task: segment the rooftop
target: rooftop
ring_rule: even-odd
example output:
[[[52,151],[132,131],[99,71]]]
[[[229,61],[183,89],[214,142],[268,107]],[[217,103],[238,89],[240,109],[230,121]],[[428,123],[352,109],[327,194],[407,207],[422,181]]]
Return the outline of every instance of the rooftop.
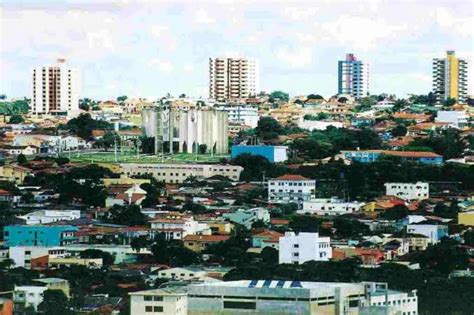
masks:
[[[311,180],[305,177],[300,175],[291,174],[287,174],[282,176],[281,176],[274,179],[275,180],[285,180],[298,181],[302,181]]]

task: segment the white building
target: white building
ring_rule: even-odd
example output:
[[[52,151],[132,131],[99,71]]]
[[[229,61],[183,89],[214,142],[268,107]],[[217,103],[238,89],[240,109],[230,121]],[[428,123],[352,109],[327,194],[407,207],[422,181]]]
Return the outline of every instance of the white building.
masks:
[[[316,184],[316,180],[311,180],[300,175],[289,175],[287,174],[274,179],[270,179],[268,182],[268,201],[271,203],[296,203],[301,206],[303,202],[312,199],[315,193]]]
[[[65,256],[66,252],[64,248],[60,247],[54,247],[32,246],[13,246],[8,248],[9,254],[9,258],[13,260],[15,264],[15,267],[22,267],[30,270],[32,261],[33,260],[40,257],[49,256],[50,258],[61,257]]]
[[[298,127],[303,129],[307,129],[311,131],[316,130],[325,130],[329,127],[331,126],[337,128],[343,128],[344,126],[343,122],[333,121],[327,121],[309,120],[305,120],[303,116],[298,120],[297,125]]]
[[[258,65],[256,60],[247,58],[209,58],[209,92],[210,98],[219,101],[234,99],[248,98],[257,94],[259,86],[258,77]]]
[[[34,69],[32,74],[33,86],[31,104],[31,114],[54,114],[72,116],[76,116],[79,112],[79,86],[80,82],[78,70],[67,65],[64,59],[58,59],[55,65],[39,67]]]
[[[260,117],[258,113],[258,106],[253,104],[238,103],[236,104],[228,103],[226,104],[215,104],[214,108],[227,113],[229,123],[232,123],[249,126],[254,129],[257,125]]]
[[[422,235],[429,238],[429,243],[433,244],[437,243],[444,237],[448,237],[449,233],[448,232],[448,226],[444,225],[432,224],[425,224],[421,221],[420,223],[408,224],[406,228],[408,233],[413,234],[417,234]]]
[[[264,208],[252,208],[250,209],[240,209],[234,212],[230,213],[224,213],[222,217],[231,221],[231,222],[239,224],[244,226],[248,229],[252,228],[252,224],[258,221],[262,221],[262,222],[266,223],[270,222],[270,214],[268,210]]]
[[[188,301],[186,292],[180,287],[169,287],[171,288],[166,288],[142,291],[129,293],[130,297],[130,315],[155,314],[163,314],[186,315],[188,314]]]
[[[448,123],[451,127],[459,129],[463,129],[464,127],[468,127],[469,121],[469,115],[465,112],[467,111],[439,111],[437,112],[437,116],[435,119],[436,122]]]
[[[126,174],[128,176],[150,174],[159,181],[163,181],[167,183],[182,183],[189,177],[207,178],[218,175],[226,177],[234,181],[239,180],[240,174],[243,170],[243,167],[236,165],[210,164],[152,164],[130,163],[121,164],[122,174]]]
[[[357,59],[354,54],[348,53],[345,60],[338,61],[338,94],[349,94],[354,97],[359,98],[367,96],[369,92],[369,67],[368,63],[362,61]]]
[[[81,218],[81,214],[80,210],[41,210],[26,214],[21,216],[16,217],[25,221],[22,224],[30,225],[41,224],[46,224],[61,221],[69,221]]]
[[[301,264],[308,261],[328,261],[332,256],[332,249],[330,245],[330,237],[319,237],[319,233],[309,233],[303,232],[296,234],[293,232],[286,232],[284,236],[279,238],[279,264],[287,263],[296,264]]]
[[[366,283],[367,293],[366,298],[363,305],[375,312],[370,314],[393,314],[418,315],[418,304],[417,291],[414,290],[409,293],[379,288],[377,283]],[[380,311],[380,313],[375,313],[376,309]]]
[[[335,198],[328,199],[320,198],[315,198],[303,202],[302,209],[298,210],[297,213],[304,214],[330,215],[338,215],[347,214],[360,211],[361,207],[365,206],[365,203],[356,201],[346,202],[342,200]]]
[[[43,296],[44,292],[48,289],[46,286],[15,286],[13,294],[13,300],[16,305],[20,304],[26,308],[28,307],[32,307],[37,311],[38,306],[43,300]]]
[[[175,213],[171,213],[162,216],[154,220],[150,221],[152,230],[156,230],[156,233],[160,233],[164,234],[167,240],[182,240],[185,236],[190,235],[194,235],[198,234],[203,235],[211,235],[212,231],[208,224],[199,222],[194,220],[192,216],[183,215]]]
[[[429,183],[423,182],[417,182],[415,183],[385,183],[384,185],[386,189],[386,195],[394,196],[398,197],[407,201],[429,199]]]

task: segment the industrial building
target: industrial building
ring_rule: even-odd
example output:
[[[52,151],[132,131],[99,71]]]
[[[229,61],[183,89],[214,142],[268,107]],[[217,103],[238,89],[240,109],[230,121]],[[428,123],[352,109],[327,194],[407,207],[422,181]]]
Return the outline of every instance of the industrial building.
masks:
[[[155,138],[155,154],[168,152],[172,153],[176,152],[195,153],[228,154],[228,116],[227,112],[204,106],[199,106],[185,110],[171,107],[165,104],[160,105],[144,109],[142,112],[142,125],[146,136]]]
[[[131,298],[130,313],[134,315],[156,312],[170,314],[206,315],[211,314],[278,314],[282,315],[297,314],[317,314],[330,315],[359,314],[414,315],[418,314],[418,300],[416,290],[409,293],[389,290],[385,283],[374,283],[370,282],[352,283],[306,282],[287,280],[242,280],[223,282],[209,282],[198,284],[192,284],[186,287],[171,287],[130,293]]]

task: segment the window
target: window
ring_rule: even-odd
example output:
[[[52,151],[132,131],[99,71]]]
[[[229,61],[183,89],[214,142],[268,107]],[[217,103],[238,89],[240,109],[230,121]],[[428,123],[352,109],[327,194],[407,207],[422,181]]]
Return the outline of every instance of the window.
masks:
[[[145,306],[145,312],[153,312],[153,307],[151,306]]]
[[[144,296],[144,301],[152,301],[152,296]]]
[[[153,309],[154,312],[163,312],[163,307],[161,306],[154,306]]]
[[[256,302],[249,302],[231,301],[224,301],[224,309],[251,309],[255,310],[256,308]]]

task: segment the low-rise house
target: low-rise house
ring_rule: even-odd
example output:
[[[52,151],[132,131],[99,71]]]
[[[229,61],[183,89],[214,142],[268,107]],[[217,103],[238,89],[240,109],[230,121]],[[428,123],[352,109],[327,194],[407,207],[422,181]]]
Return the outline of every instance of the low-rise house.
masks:
[[[0,202],[6,203],[10,203],[13,202],[14,197],[13,194],[6,190],[2,189],[0,189]]]
[[[69,297],[69,284],[67,280],[58,278],[44,278],[33,280],[34,284],[35,285],[14,286],[13,299],[15,306],[15,310],[18,311],[28,307],[32,307],[36,310],[43,300],[43,295],[44,291],[49,290],[62,290],[67,297]]]
[[[14,164],[8,164],[10,165],[5,165],[0,167],[0,179],[1,179],[14,182],[17,184],[22,184],[27,176],[31,176],[32,174],[32,170],[28,168]]]
[[[3,148],[2,148],[6,153],[10,155],[15,156],[22,154],[26,156],[30,156],[34,155],[38,153],[38,147],[32,145],[22,146],[13,146],[7,145],[9,146],[3,146]]]
[[[141,188],[138,184],[112,184],[107,187],[106,207],[111,207],[114,205],[140,205],[146,197],[147,192]]]
[[[24,222],[22,223],[28,225],[47,224],[62,221],[69,221],[81,218],[81,214],[80,210],[41,210],[26,214],[26,215],[18,216],[16,217]]]
[[[48,263],[49,268],[58,269],[65,267],[78,266],[84,266],[88,268],[101,268],[103,265],[103,258],[89,258],[67,257],[57,257],[55,258],[49,258]]]
[[[207,273],[204,269],[197,267],[196,268],[192,267],[176,267],[178,268],[163,269],[158,271],[158,278],[165,279],[177,280],[182,281],[194,281],[192,280],[203,281],[205,278]]]
[[[463,225],[470,226],[474,226],[474,211],[469,211],[465,212],[459,212],[458,215],[458,223]]]
[[[316,261],[327,261],[332,258],[332,249],[330,245],[330,237],[320,237],[318,233],[309,233],[303,232],[296,234],[293,232],[286,232],[284,236],[280,237],[279,242],[279,264],[288,263],[301,264],[305,262],[313,260]]]
[[[272,248],[279,249],[279,240],[284,234],[275,231],[269,230],[265,230],[252,235],[252,247],[259,248],[271,247]]]
[[[407,242],[408,246],[409,252],[420,251],[426,250],[426,249],[430,243],[430,240],[426,235],[407,233],[403,232],[399,232],[397,233],[392,235],[387,239],[390,240],[396,240],[400,242]]]
[[[180,213],[172,212],[174,213],[169,213],[158,216],[155,220],[150,221],[152,229],[156,231],[156,233],[160,233],[164,235],[166,239],[171,240],[182,240],[185,236],[190,235],[211,235],[211,230],[209,226],[205,223],[200,223],[191,216]]]
[[[437,111],[437,116],[435,119],[436,122],[447,123],[453,128],[462,129],[469,126],[469,116],[466,111],[456,111],[452,110],[454,111]]]
[[[120,245],[98,244],[75,244],[62,247],[69,256],[79,257],[81,252],[90,249],[99,250],[111,254],[114,258],[114,264],[129,263],[133,263],[137,261],[139,255],[150,255],[151,253],[148,249],[142,248],[138,251],[134,249],[128,245]]]
[[[263,208],[253,208],[251,209],[245,209],[247,210],[240,209],[236,211],[231,213],[227,213],[223,214],[223,218],[230,220],[230,221],[244,226],[248,229],[252,228],[252,224],[258,221],[262,221],[267,224],[270,220],[270,214],[267,209]]]
[[[207,249],[208,246],[222,242],[223,242],[229,239],[229,235],[186,235],[183,239],[184,247],[196,252],[200,252]]]
[[[430,244],[434,244],[439,242],[443,237],[448,237],[448,226],[435,223],[432,224],[428,221],[423,221],[423,222],[412,224],[407,225],[406,229],[407,233],[424,235],[424,236],[428,237]]]

